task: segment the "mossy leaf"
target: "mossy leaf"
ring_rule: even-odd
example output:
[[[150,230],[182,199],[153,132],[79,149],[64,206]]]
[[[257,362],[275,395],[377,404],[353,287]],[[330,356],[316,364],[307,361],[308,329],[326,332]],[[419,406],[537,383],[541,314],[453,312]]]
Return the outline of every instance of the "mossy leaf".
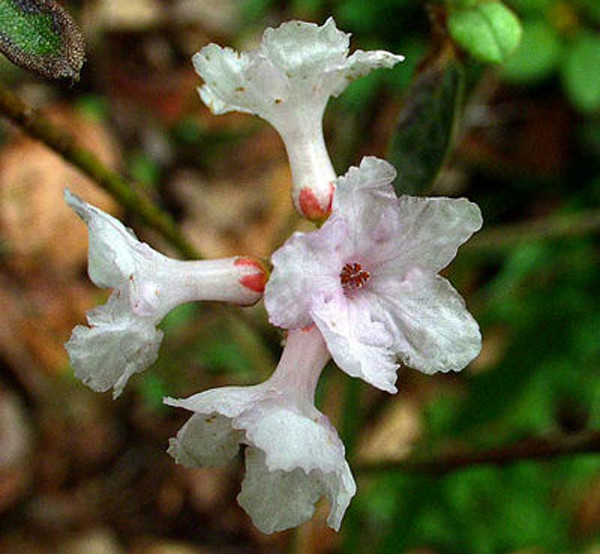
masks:
[[[36,72],[44,77],[54,79],[63,78],[77,80],[85,58],[84,42],[82,34],[78,26],[67,12],[54,0],[0,0],[0,50],[14,63],[22,68]]]

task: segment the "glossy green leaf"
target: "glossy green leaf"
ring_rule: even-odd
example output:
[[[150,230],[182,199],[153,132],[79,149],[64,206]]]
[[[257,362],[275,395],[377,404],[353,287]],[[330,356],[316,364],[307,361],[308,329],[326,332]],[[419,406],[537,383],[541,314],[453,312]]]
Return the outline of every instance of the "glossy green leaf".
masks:
[[[508,60],[516,50],[521,39],[522,31],[521,23],[515,14],[500,1],[481,2],[476,6],[465,9],[457,9],[452,12],[448,20],[448,28],[455,41],[467,52],[480,61],[487,63],[502,63]]]
[[[399,121],[388,152],[388,158],[398,171],[398,175],[394,185],[397,193],[414,194],[424,193],[431,186],[443,165],[451,144],[463,87],[463,72],[460,63],[454,58],[446,54],[428,65],[419,73],[409,89],[404,108],[400,115]]]
[[[600,35],[582,34],[576,38],[562,68],[563,81],[567,95],[576,108],[584,112],[592,112],[600,109]]]
[[[0,0],[0,50],[14,63],[22,68],[36,72],[47,78],[67,78],[73,80],[78,79],[85,57],[83,36],[78,26],[66,11],[53,0]]]

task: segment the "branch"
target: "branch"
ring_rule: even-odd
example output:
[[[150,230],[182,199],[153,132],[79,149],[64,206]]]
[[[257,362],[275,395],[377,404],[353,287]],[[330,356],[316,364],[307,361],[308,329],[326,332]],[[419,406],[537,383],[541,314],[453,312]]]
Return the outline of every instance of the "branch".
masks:
[[[477,253],[496,250],[502,251],[512,247],[519,243],[543,239],[552,239],[564,237],[572,237],[600,231],[600,210],[597,209],[570,214],[553,215],[541,220],[520,223],[500,226],[489,230],[483,230],[462,247],[461,252]]]
[[[136,191],[133,184],[119,174],[109,169],[91,152],[78,145],[74,138],[39,114],[36,110],[24,103],[7,88],[0,84],[0,113],[17,125],[32,137],[42,142],[81,171],[114,197],[122,205],[128,210],[138,216],[143,223],[157,231],[186,258],[198,259],[201,257],[196,250],[179,231],[170,216],[149,199]]]
[[[473,466],[487,464],[501,466],[523,460],[545,460],[563,456],[587,453],[600,454],[600,430],[586,430],[570,435],[558,434],[540,438],[529,438],[518,441],[510,445],[476,452],[456,452],[444,454],[436,457],[415,457],[400,461],[366,462],[355,464],[354,468],[358,473],[367,474],[387,472],[399,472],[441,475],[468,468]]]

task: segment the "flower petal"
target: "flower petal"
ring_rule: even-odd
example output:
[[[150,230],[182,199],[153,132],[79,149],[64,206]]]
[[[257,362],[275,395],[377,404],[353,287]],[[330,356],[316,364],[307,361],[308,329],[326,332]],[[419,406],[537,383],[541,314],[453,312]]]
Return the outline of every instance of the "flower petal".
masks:
[[[463,198],[458,199],[444,198],[421,198],[401,195],[397,202],[397,225],[393,230],[394,240],[389,243],[394,246],[395,254],[390,253],[388,257],[378,270],[378,274],[402,275],[412,268],[417,267],[437,272],[447,266],[456,255],[459,246],[468,240],[472,234],[481,228],[483,222],[479,206]]]
[[[265,31],[262,44],[263,51],[276,67],[291,78],[300,80],[304,77],[314,80],[321,74],[338,68],[346,63],[346,57],[349,49],[350,35],[338,30],[334,20],[330,17],[322,27],[312,23],[297,21],[285,22],[275,29],[269,28]]]
[[[361,50],[357,50],[347,59],[347,68],[345,71],[345,81],[347,83],[366,75],[375,69],[386,68],[390,69],[397,63],[406,59],[401,55],[396,55],[386,51],[380,50],[366,52]],[[337,96],[342,90],[333,93]]]
[[[265,466],[272,480],[293,485],[303,489],[307,504],[300,510],[294,500],[293,512],[307,514],[306,520],[311,517],[313,511],[308,504],[313,504],[322,496],[327,496],[330,504],[330,514],[328,522],[334,529],[338,529],[346,509],[356,489],[349,467],[345,459],[345,449],[335,429],[324,415],[319,413],[316,419],[281,407],[266,414],[256,424],[247,427],[246,437],[251,446],[265,453],[260,466]],[[256,475],[250,477],[245,494],[243,487],[240,505],[251,492],[251,484]],[[261,469],[261,479],[267,478]]]
[[[96,285],[102,288],[108,288],[117,287],[128,279],[130,275],[134,273],[136,266],[133,251],[140,243],[133,232],[116,219],[82,200],[77,196],[66,189],[64,195],[67,204],[82,218],[89,228],[89,256],[88,272],[91,279]]]
[[[482,226],[482,217],[478,206],[465,199],[435,198],[422,198],[407,196],[396,197],[391,184],[396,175],[395,169],[388,163],[373,157],[365,157],[358,168],[353,167],[342,177],[337,179],[332,212],[334,216],[343,218],[350,224],[356,254],[371,259],[371,270],[377,265],[377,274],[402,275],[415,266],[437,272],[446,266],[456,255],[457,248]]]
[[[352,249],[354,254],[367,259],[384,256],[382,250],[391,245],[395,247],[397,243],[393,239],[398,217],[395,207],[397,199],[391,183],[397,175],[394,167],[386,161],[371,157],[364,157],[359,167],[351,167],[345,175],[336,179],[336,190],[334,196],[331,219],[340,218],[346,221],[351,234]]]
[[[198,413],[193,415],[179,431],[175,438],[170,439],[167,452],[174,458],[177,463],[189,468],[202,467],[212,467],[226,464],[235,457],[239,450],[239,444],[243,433],[232,428],[231,419],[217,413],[207,414]]]
[[[393,337],[386,323],[373,318],[372,310],[378,306],[373,305],[371,299],[363,295],[357,295],[353,298],[347,298],[341,293],[327,299],[323,298],[315,300],[310,313],[324,337],[331,354],[338,367],[353,377],[358,377],[378,388],[393,393],[397,392],[395,385],[398,367],[393,349]]]
[[[132,375],[145,369],[155,362],[163,336],[162,331],[157,330],[153,321],[134,317],[129,310],[129,301],[126,294],[117,288],[112,294],[107,303],[89,312],[88,319],[91,327],[77,326],[65,346],[69,354],[71,364],[75,371],[75,375],[91,388],[99,392],[104,392],[113,387],[113,397],[119,396],[128,380]]]
[[[252,408],[253,404],[258,401],[264,396],[265,388],[264,384],[252,386],[238,386],[222,387],[205,391],[184,399],[165,398],[164,403],[170,406],[183,408],[196,413],[208,415],[214,413],[220,414],[230,419],[237,417],[244,411]]]
[[[447,280],[431,272],[413,268],[402,282],[391,281],[382,285],[378,293],[383,312],[387,315],[390,329],[393,329],[395,341],[394,348],[404,363],[410,367],[429,374],[437,372],[459,371],[478,355],[481,349],[481,335],[477,323],[467,310],[463,299]]]
[[[368,192],[373,193],[382,198],[390,200],[396,197],[391,183],[395,178],[397,173],[394,167],[387,161],[371,156],[365,156],[358,167],[354,166],[350,167],[344,176],[338,178],[337,183],[336,195],[333,207],[334,211],[339,211],[345,214],[354,207],[353,203],[361,193]]]
[[[269,410],[258,420],[251,424],[244,424],[243,419],[237,424],[246,428],[246,437],[249,443],[265,452],[266,456],[266,465],[270,471],[278,470],[291,471],[296,467],[302,467],[306,473],[316,469],[326,473],[339,471],[344,458],[344,448],[335,430],[328,421],[326,417],[320,414],[317,421],[279,405],[274,409]]]
[[[382,51],[365,52],[359,51],[347,58],[350,35],[338,30],[333,19],[329,18],[323,26],[300,21],[291,21],[265,31],[260,49],[244,53],[210,44],[193,56],[194,67],[205,83],[199,90],[201,98],[214,114],[219,114],[234,110],[256,114],[271,122],[279,131],[287,127],[285,115],[291,115],[290,107],[301,112],[304,116],[291,118],[304,122],[310,116],[311,123],[320,125],[321,117],[330,95],[337,96],[348,86],[349,82],[378,68],[389,68],[405,58]]]
[[[230,48],[223,48],[215,44],[209,44],[191,58],[195,69],[205,82],[198,90],[201,98],[214,114],[221,114],[233,111],[237,111],[255,114],[267,119],[271,110],[276,108],[275,99],[287,97],[289,85],[287,81],[261,52],[238,53]]]
[[[246,450],[246,475],[242,483],[242,489],[237,501],[251,517],[256,527],[264,533],[272,533],[300,525],[311,518],[314,512],[316,502],[323,496],[327,496],[330,504],[330,513],[327,520],[329,526],[337,531],[349,502],[356,492],[356,487],[347,463],[343,459],[341,471],[334,473],[325,473],[316,469],[308,473],[299,466],[289,471],[270,469],[267,465],[264,454],[261,450],[251,447]]]
[[[333,293],[340,288],[339,274],[345,258],[351,245],[349,239],[349,228],[345,221],[337,219],[329,222],[320,229],[311,233],[294,233],[282,247],[273,254],[272,261],[274,269],[265,289],[265,304],[271,323],[286,328],[300,328],[312,324],[312,317],[309,313],[313,302],[312,298],[315,293],[328,295]]]
[[[311,518],[315,509],[314,505],[322,495],[322,486],[320,482],[308,475],[300,467],[288,473],[282,470],[270,471],[266,466],[264,453],[258,449],[248,448],[246,452],[246,474],[242,484],[241,491],[237,498],[240,505],[251,517],[254,524],[261,532],[268,534],[298,526]]]
[[[206,46],[192,58],[194,67],[205,83],[199,90],[201,98],[214,114],[220,114],[235,110],[258,115],[267,120],[281,131],[290,125],[285,119],[297,120],[292,114],[299,109],[304,115],[303,120],[311,113],[311,126],[320,127],[322,113],[333,88],[337,87],[346,80],[336,73],[333,77],[334,82],[325,87],[324,79],[333,71],[344,67],[350,36],[336,29],[334,20],[330,19],[322,27],[309,23],[294,21],[285,23],[276,29],[270,28],[265,31],[260,49],[244,53],[238,53],[229,48],[222,48],[214,44]]]
[[[234,423],[235,418],[246,410],[252,410],[254,404],[260,401],[264,392],[264,385],[243,387],[223,387],[206,391],[184,399],[165,398],[164,403],[171,406],[183,408],[195,413],[180,430],[175,439],[171,439],[168,451],[177,462],[187,467],[214,466],[226,463],[237,453],[244,434]]]

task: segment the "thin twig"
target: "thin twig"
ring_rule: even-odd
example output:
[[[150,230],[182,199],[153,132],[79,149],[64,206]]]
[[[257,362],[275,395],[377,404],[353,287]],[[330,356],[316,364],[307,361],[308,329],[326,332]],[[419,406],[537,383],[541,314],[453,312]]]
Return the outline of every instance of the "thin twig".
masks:
[[[545,460],[563,456],[587,453],[592,453],[600,456],[600,431],[594,430],[588,430],[569,435],[553,435],[545,437],[524,439],[507,446],[474,452],[453,452],[430,458],[420,457],[411,458],[399,461],[365,462],[354,464],[354,468],[358,473],[367,474],[387,472],[400,472],[436,475],[446,474],[468,468],[473,466],[487,464],[500,466],[524,460]]]
[[[73,137],[41,115],[34,109],[26,104],[0,83],[0,113],[17,125],[32,137],[42,142],[89,177],[99,186],[108,192],[125,208],[140,218],[143,223],[157,231],[186,258],[191,259],[202,258],[197,251],[179,231],[170,216],[149,199],[136,191],[135,186],[119,174],[109,169],[91,152],[81,147]]]
[[[480,253],[498,250],[501,251],[515,246],[520,243],[537,240],[579,236],[600,231],[600,210],[596,209],[570,214],[553,215],[541,220],[505,225],[481,231],[462,247],[461,252]]]

